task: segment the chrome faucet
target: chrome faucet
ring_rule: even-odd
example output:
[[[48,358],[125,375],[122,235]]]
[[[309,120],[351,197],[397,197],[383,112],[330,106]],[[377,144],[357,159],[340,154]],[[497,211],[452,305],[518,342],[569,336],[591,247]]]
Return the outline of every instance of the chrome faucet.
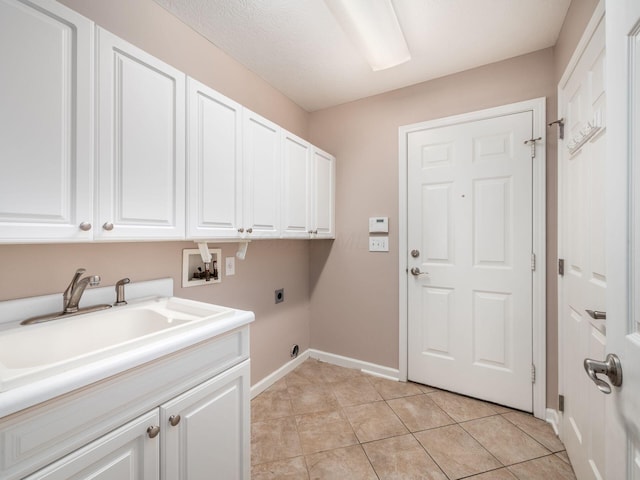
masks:
[[[101,279],[98,275],[91,276],[87,276],[81,279],[82,274],[86,271],[84,268],[77,269],[71,282],[63,294],[64,309],[63,314],[75,313],[79,310],[78,305],[85,289],[88,285],[95,286],[99,285]]]

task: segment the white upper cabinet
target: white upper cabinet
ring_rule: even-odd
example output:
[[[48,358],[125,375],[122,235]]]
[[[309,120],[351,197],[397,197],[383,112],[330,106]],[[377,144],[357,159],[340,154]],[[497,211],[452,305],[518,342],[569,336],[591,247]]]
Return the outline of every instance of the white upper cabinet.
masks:
[[[243,208],[243,225],[247,238],[275,238],[280,237],[281,188],[281,127],[254,113],[245,108],[243,127],[243,179],[244,183]]]
[[[97,78],[97,115],[98,125],[97,200],[95,238],[103,240],[144,239],[183,239],[185,230],[185,74],[103,29],[97,28],[98,73]]]
[[[0,0],[0,138],[0,242],[83,241],[92,239],[93,125],[92,116],[93,22],[54,1],[36,0],[25,2],[14,0]]]
[[[311,222],[312,238],[335,238],[335,157],[319,149],[314,147],[312,157],[312,213]]]
[[[282,191],[282,233],[285,238],[310,238],[311,230],[311,178],[312,146],[304,140],[286,131],[283,132],[282,175],[283,182]]]
[[[241,138],[242,120],[242,106],[214,90],[189,77],[188,82],[188,221],[187,237],[192,238],[238,238],[245,231],[241,223],[242,207],[242,142]]]

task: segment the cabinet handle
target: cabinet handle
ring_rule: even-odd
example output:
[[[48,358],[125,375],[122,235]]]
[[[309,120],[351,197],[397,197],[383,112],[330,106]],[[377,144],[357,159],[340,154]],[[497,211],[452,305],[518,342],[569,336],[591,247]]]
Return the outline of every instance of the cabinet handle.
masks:
[[[160,427],[158,426],[149,426],[146,431],[149,437],[150,438],[154,438],[158,435],[160,431]]]
[[[103,229],[107,231],[109,231],[113,230],[114,226],[113,223],[109,222],[105,222],[103,225]]]
[[[244,228],[239,228],[238,231],[239,233],[243,233],[244,232]]]
[[[314,232],[312,233],[317,235],[318,233],[318,229],[317,229],[313,231]]]
[[[79,228],[83,231],[87,231],[91,230],[92,226],[91,223],[87,222],[82,222],[79,226]]]
[[[313,234],[313,230],[308,230],[308,234]]]
[[[173,426],[177,426],[180,422],[181,418],[180,415],[171,415],[169,418],[169,423]]]
[[[250,234],[254,231],[253,230],[252,228],[249,228],[245,231],[248,231],[246,232]]]

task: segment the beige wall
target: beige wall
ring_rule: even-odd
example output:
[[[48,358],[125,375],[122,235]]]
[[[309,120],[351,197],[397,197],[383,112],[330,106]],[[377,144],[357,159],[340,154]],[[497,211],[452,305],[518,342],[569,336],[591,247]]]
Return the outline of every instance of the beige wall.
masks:
[[[310,124],[311,141],[337,156],[337,238],[333,245],[311,245],[311,344],[314,348],[398,368],[398,160],[398,126],[405,125],[543,96],[547,97],[547,122],[557,119],[557,83],[597,3],[593,0],[573,0],[556,47],[366,99],[313,113]],[[557,285],[557,138],[555,128],[547,135],[547,220],[547,289],[547,406],[556,408],[558,389]],[[390,216],[390,251],[387,255],[367,252],[367,217],[375,215]]]
[[[398,127],[405,125],[539,97],[547,97],[547,109],[552,117],[556,109],[553,50],[547,49],[530,54],[311,114],[310,131],[311,141],[337,156],[337,238],[332,246],[311,244],[311,346],[315,348],[391,367],[398,368]],[[367,218],[375,215],[390,216],[390,253],[369,253],[367,247]],[[547,169],[553,173],[556,167],[555,142],[550,138],[547,154]],[[552,244],[555,237],[555,205],[550,203],[547,227]],[[556,312],[548,312],[548,329],[556,329]],[[557,369],[555,356],[550,357],[550,369]],[[552,393],[556,385],[548,385]],[[556,276],[551,270],[549,277]]]
[[[309,346],[308,242],[256,241],[249,246],[246,260],[236,262],[236,276],[223,279],[223,284],[180,289],[182,249],[195,247],[191,242],[18,246],[0,245],[0,300],[62,292],[77,267],[85,267],[89,272],[103,276],[103,285],[109,285],[126,275],[134,281],[170,276],[174,278],[175,294],[188,298],[253,310],[257,317],[251,328],[252,382],[258,381],[287,362],[291,345],[296,342],[304,352]],[[179,21],[151,0],[60,0],[66,5],[86,16],[105,28],[300,136],[307,137],[309,114],[262,80]],[[275,288],[285,288],[285,302],[276,306],[273,301]],[[232,245],[223,245],[224,255],[230,256],[234,253]]]

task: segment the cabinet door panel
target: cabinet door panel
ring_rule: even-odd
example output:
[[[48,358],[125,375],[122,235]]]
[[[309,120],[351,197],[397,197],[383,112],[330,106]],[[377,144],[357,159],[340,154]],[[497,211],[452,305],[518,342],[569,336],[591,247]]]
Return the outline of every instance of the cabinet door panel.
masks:
[[[249,391],[249,360],[239,365],[189,391],[160,407],[160,426],[164,428],[162,454],[162,480],[194,480],[216,478],[228,480],[250,480]],[[173,415],[181,415],[178,425],[172,426],[169,419]]]
[[[283,138],[283,222],[282,226],[283,236],[294,238],[309,238],[310,222],[310,203],[311,146],[305,141],[285,131]]]
[[[37,1],[32,4],[13,0],[0,0],[0,63],[3,67],[0,77],[0,201],[0,241],[33,240],[90,240],[93,232],[80,230],[79,223],[92,221],[93,208],[92,197],[92,147],[93,127],[91,106],[93,23],[80,15],[53,1]]]
[[[188,236],[192,238],[233,237],[239,236],[238,230],[241,226],[242,179],[241,140],[242,106],[189,77],[188,81],[189,111],[188,140],[188,195],[189,201]]]
[[[159,463],[160,441],[159,437],[149,438],[146,430],[150,426],[157,426],[159,421],[158,409],[140,417],[28,477],[24,480],[159,480]]]
[[[185,79],[184,74],[102,29],[97,29],[100,59],[99,90],[99,133],[98,224],[95,235],[102,239],[184,238],[184,167]],[[113,229],[102,227],[106,224],[113,224]]]
[[[243,221],[245,229],[251,229],[250,237],[272,238],[280,236],[281,184],[281,129],[275,124],[250,111],[245,110],[243,129],[243,166],[244,188],[243,206],[244,210]]]

